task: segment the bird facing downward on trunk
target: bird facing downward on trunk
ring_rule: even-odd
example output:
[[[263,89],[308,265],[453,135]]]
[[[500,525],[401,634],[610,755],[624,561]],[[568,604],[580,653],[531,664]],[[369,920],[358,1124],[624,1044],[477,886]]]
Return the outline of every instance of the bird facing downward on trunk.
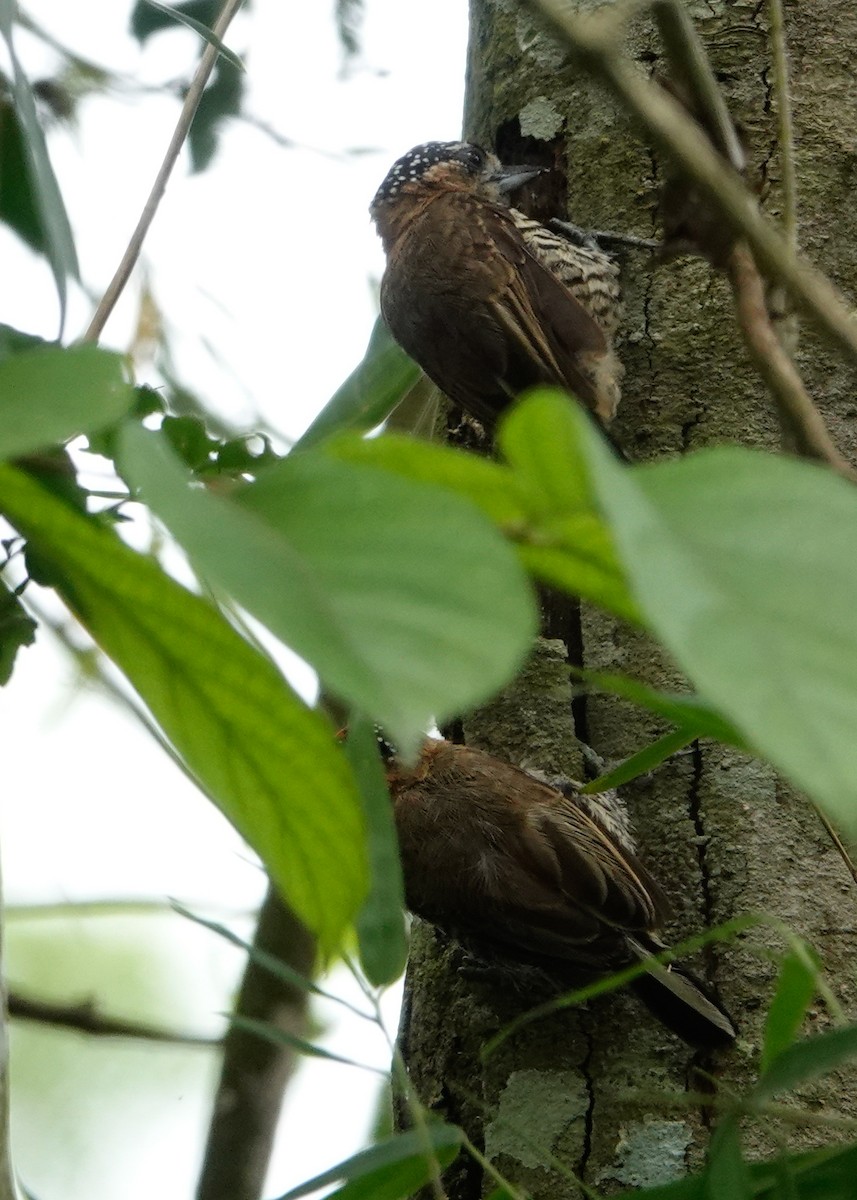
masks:
[[[414,148],[393,165],[369,207],[388,259],[381,287],[381,313],[394,338],[451,400],[489,427],[520,391],[537,384],[550,383],[571,391],[606,426],[614,416],[620,395],[621,367],[611,345],[621,312],[617,264],[594,244],[579,244],[507,206],[506,194],[542,171],[535,167],[504,167],[495,156],[468,142],[431,142]]]
[[[578,986],[640,962],[649,966],[633,985],[655,1016],[690,1044],[711,1047],[729,1044],[736,1036],[732,1022],[700,981],[682,968],[654,963],[651,956],[667,948],[657,932],[669,909],[662,890],[637,857],[625,809],[614,793],[591,798],[550,786],[529,773],[478,750],[428,738],[414,767],[401,763],[383,740],[402,862],[408,908],[457,938],[478,958],[514,973],[514,963],[553,983],[555,992]]]

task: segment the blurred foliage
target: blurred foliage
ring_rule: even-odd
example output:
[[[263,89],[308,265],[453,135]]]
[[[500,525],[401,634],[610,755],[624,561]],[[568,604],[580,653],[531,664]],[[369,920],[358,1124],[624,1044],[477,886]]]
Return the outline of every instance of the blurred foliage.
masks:
[[[37,624],[29,615],[19,599],[23,586],[13,589],[0,579],[0,686],[5,685],[11,677],[18,650],[34,643]]]
[[[152,5],[148,0],[138,0],[131,13],[129,30],[137,40],[144,44],[152,35],[162,31],[175,29],[177,17],[163,4]],[[221,0],[186,0],[171,7],[175,12],[209,28],[213,27],[222,6]],[[245,6],[250,7],[249,0]]]
[[[79,277],[75,245],[65,206],[51,164],[33,90],[17,56],[14,37],[15,7],[10,0],[0,2],[0,29],[11,66],[11,77],[0,78],[0,103],[3,107],[0,122],[0,165],[0,216],[28,245],[46,258],[54,277],[59,303],[61,332],[65,315],[67,280]]]
[[[219,57],[201,98],[188,137],[192,172],[202,172],[211,162],[216,152],[222,125],[227,118],[238,115],[244,98],[245,80],[238,60],[225,52]],[[132,11],[130,24],[131,32],[143,44],[156,33],[176,28],[176,24],[186,24],[200,32],[204,38],[215,22],[221,7],[219,0],[192,0],[173,6],[152,3],[152,0],[139,0]],[[245,0],[245,9],[250,7],[249,0]]]
[[[12,229],[36,252],[44,253],[46,247],[44,230],[34,191],[29,182],[25,139],[7,80],[0,75],[0,221]]]
[[[192,171],[197,172],[204,170],[211,162],[216,152],[223,122],[240,111],[245,89],[245,76],[232,64],[221,58],[218,62],[201,98],[188,138]]]
[[[364,0],[335,0],[334,18],[343,54],[345,67],[359,57],[361,51],[360,32],[365,11],[365,5]]]

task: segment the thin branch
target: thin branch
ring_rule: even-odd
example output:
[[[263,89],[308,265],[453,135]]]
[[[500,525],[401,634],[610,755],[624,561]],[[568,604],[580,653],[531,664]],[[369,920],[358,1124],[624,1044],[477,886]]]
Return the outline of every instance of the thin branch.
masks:
[[[112,311],[129,279],[191,125],[204,90],[217,59],[219,52],[215,45],[208,43],[204,50],[185,98],[177,124],[166,153],[136,227],[116,272],[98,306],[82,340],[97,342]],[[232,20],[242,5],[243,0],[224,0],[223,7],[212,31],[217,38],[222,39]]]
[[[569,46],[577,61],[619,98],[625,108],[635,115],[661,151],[670,155],[705,194],[722,219],[750,244],[757,262],[772,277],[786,283],[798,307],[806,311],[851,360],[857,362],[857,328],[846,300],[824,275],[807,260],[795,254],[776,227],[760,211],[755,197],[749,192],[740,176],[729,168],[686,111],[656,83],[645,78],[634,63],[616,54],[616,20],[604,21],[600,14],[577,18],[569,14],[565,0],[528,0],[529,4],[546,18],[562,42]]]
[[[300,1056],[292,1046],[272,1043],[233,1024],[225,1036],[222,1066],[197,1193],[197,1200],[258,1200],[263,1188],[286,1085]],[[251,956],[247,962],[235,1010],[237,1015],[266,1023],[298,1037],[306,1027],[307,990],[274,975]],[[311,977],[315,963],[315,939],[282,902],[271,885],[262,906],[254,939],[254,947],[285,962],[301,976]]]
[[[137,915],[145,916],[158,915],[170,915],[173,910],[166,901],[117,897],[94,900],[23,903],[10,903],[6,905],[5,914],[7,920],[24,920],[41,919],[54,920],[72,915],[94,916]]]
[[[691,98],[691,110],[698,117],[717,148],[736,171],[742,172],[746,166],[746,157],[724,98],[704,48],[685,9],[670,0],[653,0],[652,7],[670,64],[671,77],[678,82]]]
[[[732,287],[738,321],[745,343],[757,370],[766,383],[774,399],[782,425],[792,436],[796,449],[804,456],[825,462],[838,473],[852,482],[857,482],[857,473],[837,449],[818,410],[806,390],[798,370],[778,338],[767,307],[764,282],[745,242],[739,241],[733,245],[727,264],[727,274]]]
[[[10,1018],[30,1021],[98,1036],[127,1038],[171,1044],[212,1047],[222,1045],[222,1038],[176,1032],[143,1023],[111,1017],[99,1012],[93,1003],[63,1004],[35,999],[12,991],[8,997],[8,1013]]]
[[[72,916],[95,917],[136,916],[148,917],[161,915],[175,917],[175,902],[116,896],[86,900],[66,900],[54,902],[8,903],[5,909],[6,920],[57,920]],[[251,919],[255,910],[215,905],[206,900],[204,904],[209,911],[231,918]]]
[[[851,856],[840,835],[822,809],[813,803],[816,812],[827,833],[853,879],[857,884],[857,868]]]
[[[778,128],[778,141],[782,176],[783,198],[783,211],[782,222],[786,241],[790,250],[796,253],[798,244],[797,227],[797,179],[794,150],[794,134],[789,83],[789,71],[783,7],[782,0],[769,0],[774,83],[777,106]]]

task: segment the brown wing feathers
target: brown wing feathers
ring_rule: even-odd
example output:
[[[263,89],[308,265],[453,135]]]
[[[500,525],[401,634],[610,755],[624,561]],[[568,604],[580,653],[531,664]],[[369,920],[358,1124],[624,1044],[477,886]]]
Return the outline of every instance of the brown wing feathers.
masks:
[[[403,228],[391,249],[381,291],[382,311],[391,332],[445,394],[481,420],[491,423],[517,392],[540,383],[552,383],[570,390],[605,422],[611,420],[617,396],[612,381],[618,368],[603,330],[574,295],[533,253],[508,211],[459,192],[437,193]]]
[[[566,980],[608,973],[643,960],[663,947],[657,928],[668,911],[663,892],[622,837],[614,837],[573,798],[513,766],[474,749],[440,741],[427,741],[414,768],[392,762],[388,773],[399,839],[408,907],[467,942]],[[717,1045],[729,1042],[735,1034],[731,1022],[701,982],[679,967],[667,970],[653,962],[637,985],[642,997],[662,1020],[692,1044]]]

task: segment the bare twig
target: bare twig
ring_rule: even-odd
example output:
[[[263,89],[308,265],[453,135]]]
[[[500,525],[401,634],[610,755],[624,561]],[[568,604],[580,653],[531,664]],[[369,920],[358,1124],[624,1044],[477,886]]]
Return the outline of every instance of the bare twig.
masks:
[[[669,0],[653,0],[653,10],[670,64],[671,75],[692,98],[692,109],[700,118],[713,143],[736,171],[744,171],[746,164],[746,158],[724,98],[701,42],[685,9]]]
[[[850,481],[857,482],[857,473],[837,449],[830,436],[822,417],[806,390],[798,370],[779,340],[767,308],[764,282],[745,242],[737,241],[731,250],[727,264],[727,273],[732,287],[738,321],[745,343],[757,370],[766,383],[775,401],[782,425],[792,436],[796,450],[803,455],[826,463]]]
[[[778,129],[778,142],[782,176],[783,198],[783,210],[782,223],[787,244],[792,252],[796,252],[798,244],[797,231],[797,181],[794,152],[794,135],[790,94],[788,61],[782,0],[769,0],[774,83],[777,107]]]
[[[657,84],[647,79],[629,59],[616,55],[616,20],[604,21],[600,14],[578,17],[571,15],[564,0],[527,0],[548,21],[562,41],[568,46],[579,63],[612,91],[645,128],[660,149],[671,156],[704,193],[725,223],[748,242],[759,265],[772,277],[787,285],[798,307],[802,308],[851,360],[857,362],[857,325],[842,294],[807,260],[795,254],[776,227],[759,210],[756,199],[748,190],[739,175],[726,166],[722,157],[708,141],[694,119]]]
[[[857,868],[839,833],[821,808],[813,803],[814,808],[831,841],[839,854],[844,864],[854,880],[857,884]]]
[[[258,1200],[263,1187],[285,1088],[297,1062],[297,1052],[287,1045],[274,1043],[232,1025],[225,1038],[223,1060],[196,1200]],[[236,1006],[236,1014],[278,1027],[291,1034],[301,1035],[306,1021],[307,991],[272,974],[252,958],[248,959]],[[262,906],[253,945],[283,961],[303,977],[312,976],[315,957],[315,940],[270,887]]]
[[[203,52],[188,91],[174,132],[150,193],[124,255],[83,337],[84,341],[97,341],[130,276],[167,185],[169,178],[190,128],[202,95],[219,53],[217,47],[209,43]],[[224,4],[212,31],[217,38],[222,39],[232,20],[242,5],[243,0],[224,0]]]
[[[103,916],[130,915],[134,916],[169,915],[174,911],[169,903],[159,900],[150,900],[118,897],[102,899],[27,903],[8,903],[5,908],[6,920],[28,920],[39,919],[54,920],[71,916]]]
[[[77,1031],[96,1036],[128,1038],[172,1044],[212,1047],[222,1045],[221,1038],[176,1032],[139,1022],[111,1017],[99,1012],[91,1002],[64,1004],[36,999],[12,991],[8,997],[8,1012],[10,1018],[30,1021]]]

